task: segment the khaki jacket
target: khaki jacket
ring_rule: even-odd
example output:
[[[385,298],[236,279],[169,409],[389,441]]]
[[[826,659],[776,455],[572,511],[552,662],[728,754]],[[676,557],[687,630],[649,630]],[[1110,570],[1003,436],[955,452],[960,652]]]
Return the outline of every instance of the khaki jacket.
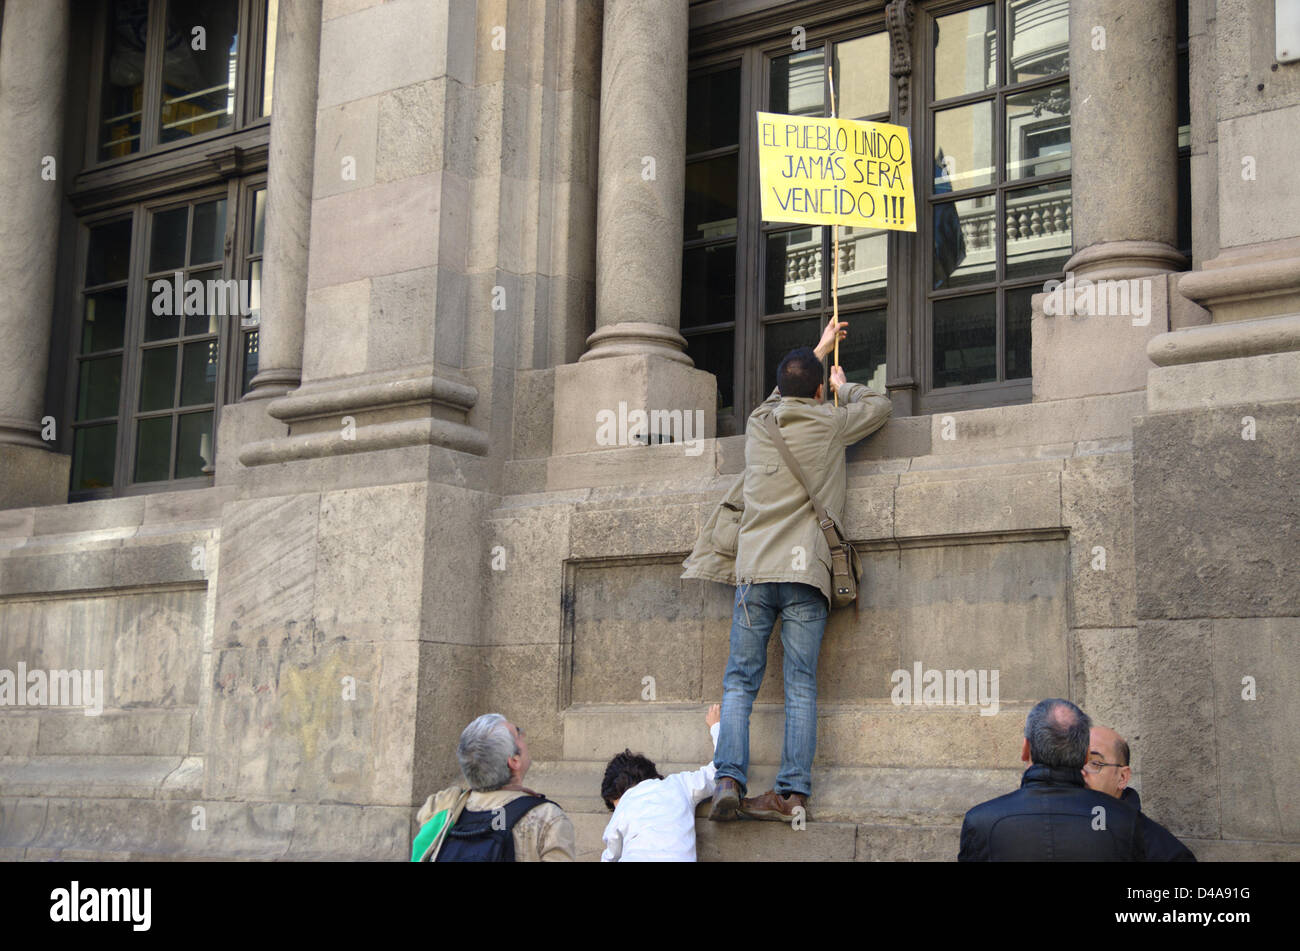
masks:
[[[801,582],[818,588],[831,603],[831,556],[809,496],[783,461],[769,434],[756,421],[773,414],[783,437],[830,516],[843,532],[843,513],[847,489],[845,449],[883,426],[893,410],[890,400],[861,384],[847,383],[840,390],[840,407],[810,398],[781,398],[776,389],[750,416],[746,432],[745,467],[702,528],[681,578],[702,578],[726,583]]]
[[[544,803],[529,810],[513,827],[516,862],[573,862],[576,854],[575,833],[570,819],[559,807],[551,803]],[[503,789],[485,792],[471,792],[463,808],[470,811],[492,811],[524,795],[538,795],[531,791],[509,790]],[[454,786],[430,796],[417,814],[417,823],[421,826],[440,810],[454,808],[464,789]]]

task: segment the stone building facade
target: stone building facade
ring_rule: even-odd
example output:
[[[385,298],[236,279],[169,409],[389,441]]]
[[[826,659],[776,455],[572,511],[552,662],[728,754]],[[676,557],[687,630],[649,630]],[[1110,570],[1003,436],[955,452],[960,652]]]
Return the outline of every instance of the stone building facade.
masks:
[[[102,671],[99,716],[36,698],[0,705],[0,858],[404,858],[417,804],[457,778],[454,741],[470,718],[497,709],[527,729],[534,765],[528,779],[572,814],[583,858],[599,855],[603,762],[628,745],[670,769],[708,758],[702,705],[720,698],[733,593],[678,576],[698,531],[744,462],[743,418],[771,387],[771,351],[813,341],[827,310],[826,231],[784,231],[757,220],[752,111],[826,112],[824,66],[833,51],[843,116],[886,118],[912,130],[920,230],[844,236],[840,249],[850,379],[884,381],[896,410],[884,430],[850,450],[847,525],[868,569],[860,609],[834,613],[822,648],[818,749],[808,827],[699,822],[702,859],[951,859],[964,810],[1017,785],[1024,713],[1040,697],[1065,696],[1128,737],[1145,808],[1206,859],[1300,859],[1300,491],[1300,197],[1290,160],[1300,146],[1300,52],[1270,3],[1241,0],[1003,0],[981,2],[691,0],[4,0],[0,44],[0,643],[0,671]],[[897,703],[896,674],[923,670],[998,672],[997,706]],[[154,280],[258,280],[249,314],[157,312]],[[781,651],[776,638],[753,723],[753,788],[775,776],[781,734]],[[674,411],[701,424],[686,434],[600,431],[601,412]]]

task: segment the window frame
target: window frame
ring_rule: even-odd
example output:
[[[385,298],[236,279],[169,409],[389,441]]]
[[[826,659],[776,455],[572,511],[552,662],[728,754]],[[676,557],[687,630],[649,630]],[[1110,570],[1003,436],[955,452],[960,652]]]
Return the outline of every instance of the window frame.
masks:
[[[106,169],[173,152],[186,150],[256,126],[269,126],[270,114],[262,115],[267,51],[265,47],[268,0],[234,0],[238,7],[237,30],[242,42],[236,68],[235,112],[230,125],[170,142],[160,141],[162,65],[161,34],[168,0],[148,0],[148,18],[149,26],[144,64],[140,149],[127,155],[101,159],[99,133],[102,122],[105,62],[109,28],[109,2],[96,4],[90,47],[89,80],[84,144],[83,169]]]
[[[266,186],[271,114],[261,115],[266,59],[264,20],[269,0],[239,0],[239,28],[251,37],[238,59],[236,119],[230,126],[100,162],[98,135],[109,4],[99,3],[74,20],[74,30],[90,49],[71,76],[72,87],[91,91],[83,103],[70,96],[69,130],[80,130],[85,139],[71,150],[82,161],[69,186],[68,249],[56,304],[60,314],[53,337],[64,349],[51,351],[51,392],[61,399],[58,449],[75,457],[80,353],[90,229],[105,222],[129,217],[132,237],[127,270],[127,297],[112,486],[77,490],[69,480],[69,502],[208,487],[213,484],[216,471],[176,480],[174,451],[178,425],[174,421],[168,480],[133,482],[144,320],[148,320],[150,290],[145,279],[151,212],[206,197],[224,197],[227,202],[225,243],[220,260],[221,280],[248,280],[253,193]],[[239,400],[245,330],[236,316],[218,317],[219,364],[211,408],[214,452],[223,406]],[[150,0],[150,18],[163,13],[162,0]],[[173,418],[183,415],[181,407],[172,407]],[[207,411],[184,406],[189,413]],[[151,24],[151,39],[160,32]],[[154,87],[160,89],[161,69]]]

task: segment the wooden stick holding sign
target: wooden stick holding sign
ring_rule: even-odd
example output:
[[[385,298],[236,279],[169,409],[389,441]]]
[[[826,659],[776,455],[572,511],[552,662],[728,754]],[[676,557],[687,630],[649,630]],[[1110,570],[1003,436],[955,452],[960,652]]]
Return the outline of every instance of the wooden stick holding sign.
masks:
[[[838,224],[832,224],[833,252],[831,261],[832,277],[833,321],[838,329],[838,279],[839,265],[838,242]],[[830,115],[832,119],[837,118],[836,113],[835,95],[832,63],[829,57],[827,61],[828,81],[830,100]],[[839,366],[839,333],[837,328],[834,345],[833,366]],[[838,408],[838,387],[834,394],[834,405]]]

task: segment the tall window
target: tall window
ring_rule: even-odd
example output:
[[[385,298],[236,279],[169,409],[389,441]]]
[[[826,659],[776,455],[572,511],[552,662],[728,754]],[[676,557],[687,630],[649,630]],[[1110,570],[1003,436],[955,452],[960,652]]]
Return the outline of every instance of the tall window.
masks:
[[[757,110],[818,117],[831,115],[827,57],[833,58],[837,116],[887,122],[891,110],[888,39],[878,18],[872,23],[844,25],[793,50],[788,33],[774,42],[709,57],[693,70],[688,89],[686,196],[681,328],[694,362],[718,376],[719,432],[740,432],[747,412],[775,386],[775,371],[781,355],[797,346],[811,346],[832,312],[832,229],[761,221],[755,145]],[[849,338],[841,344],[841,360],[851,380],[885,386],[887,242],[884,231],[840,228],[838,251],[840,318],[850,323]]]
[[[919,3],[910,40],[912,55],[910,127],[916,194],[923,207],[916,234],[839,228],[839,313],[851,325],[840,356],[849,378],[881,389],[905,376],[915,413],[1025,401],[1030,398],[1030,296],[1061,271],[1071,252],[1068,0],[1000,0],[996,3]],[[719,376],[719,432],[739,432],[749,411],[772,389],[779,356],[795,346],[812,344],[831,313],[832,229],[760,221],[754,113],[760,111],[811,116],[829,116],[828,57],[834,69],[837,115],[844,118],[898,122],[889,38],[879,13],[813,23],[793,39],[788,23],[762,28],[740,18],[731,28],[744,45],[727,45],[726,29],[714,25],[693,56],[689,96],[682,330],[696,365]]]
[[[925,218],[926,334],[928,360],[922,370],[922,405],[930,411],[976,405],[984,391],[993,403],[1028,397],[1031,372],[1030,298],[1059,273],[1071,254],[1070,113],[1068,73],[1068,0],[1011,0],[918,19],[927,107],[920,154],[933,156],[932,169],[924,175],[930,213]]]
[[[244,394],[256,370],[266,198],[265,173],[273,50],[275,0],[106,0],[94,10],[97,57],[84,78],[93,91],[86,121],[96,132],[69,196],[80,217],[71,321],[72,350],[67,388],[73,461],[70,491],[73,500],[168,487],[198,487],[210,484],[215,465],[215,436],[222,405]]]

